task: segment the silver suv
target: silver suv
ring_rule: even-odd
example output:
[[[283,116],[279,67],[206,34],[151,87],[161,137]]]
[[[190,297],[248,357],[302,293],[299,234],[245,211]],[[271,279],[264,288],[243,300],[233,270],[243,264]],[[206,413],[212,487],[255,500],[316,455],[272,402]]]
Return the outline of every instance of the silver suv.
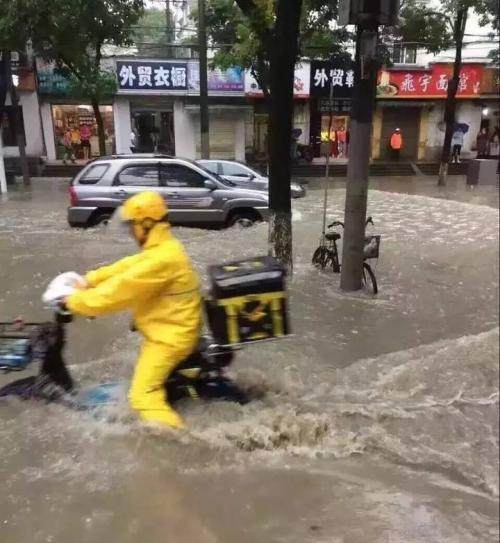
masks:
[[[103,157],[89,163],[73,180],[69,189],[71,204],[68,210],[68,221],[71,226],[92,226],[109,219],[116,208],[133,195],[145,190],[153,190],[159,192],[167,201],[170,209],[169,216],[170,221],[175,224],[219,225],[230,226],[236,224],[247,226],[268,218],[268,196],[267,191],[244,189],[208,170],[193,161],[161,155],[147,154],[134,154]]]

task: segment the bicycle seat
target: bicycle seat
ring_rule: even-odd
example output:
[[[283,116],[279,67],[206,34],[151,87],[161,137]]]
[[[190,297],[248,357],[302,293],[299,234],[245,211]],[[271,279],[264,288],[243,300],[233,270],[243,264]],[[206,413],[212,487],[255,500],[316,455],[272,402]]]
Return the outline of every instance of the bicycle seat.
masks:
[[[335,241],[340,239],[342,235],[336,232],[328,232],[325,234],[325,238],[330,241]]]

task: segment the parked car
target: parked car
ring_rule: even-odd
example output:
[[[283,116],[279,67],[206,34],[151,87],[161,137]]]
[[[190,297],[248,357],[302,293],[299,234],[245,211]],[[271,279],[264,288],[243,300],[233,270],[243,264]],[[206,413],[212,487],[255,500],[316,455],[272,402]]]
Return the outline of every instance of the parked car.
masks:
[[[132,195],[145,190],[154,190],[165,196],[169,206],[169,220],[175,224],[219,225],[228,226],[236,224],[247,226],[268,218],[268,196],[265,192],[240,187],[207,170],[201,165],[189,160],[162,155],[146,154],[132,154],[102,157],[89,163],[72,181],[69,189],[71,202],[68,212],[68,221],[71,226],[92,226],[109,219],[116,208]]]
[[[232,182],[241,187],[267,191],[269,182],[268,177],[264,176],[257,171],[244,164],[235,161],[223,160],[204,159],[196,161],[210,171],[217,174],[223,178]],[[296,182],[291,182],[291,192],[292,198],[299,198],[305,196],[306,191],[304,187]]]

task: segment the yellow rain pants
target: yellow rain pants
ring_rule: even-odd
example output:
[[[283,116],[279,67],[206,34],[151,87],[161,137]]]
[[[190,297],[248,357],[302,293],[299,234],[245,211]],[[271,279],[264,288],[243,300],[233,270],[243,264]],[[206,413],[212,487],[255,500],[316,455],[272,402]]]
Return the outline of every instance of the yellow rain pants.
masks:
[[[113,264],[88,273],[85,277],[91,287],[77,292],[67,299],[68,309],[73,313],[88,316],[96,316],[128,309],[132,311],[135,325],[145,338],[135,370],[129,396],[131,407],[138,410],[142,419],[168,424],[177,427],[182,426],[182,420],[167,403],[163,386],[164,381],[177,365],[195,349],[199,338],[201,323],[201,300],[198,278],[180,242],[173,236],[167,223],[157,223],[150,232],[143,251]]]

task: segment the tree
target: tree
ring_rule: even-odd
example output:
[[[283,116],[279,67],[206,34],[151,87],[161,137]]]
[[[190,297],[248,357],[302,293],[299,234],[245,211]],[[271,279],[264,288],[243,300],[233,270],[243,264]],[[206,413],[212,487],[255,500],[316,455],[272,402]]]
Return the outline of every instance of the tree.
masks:
[[[428,52],[436,53],[448,49],[452,45],[455,49],[455,56],[452,76],[448,82],[448,86],[444,117],[446,128],[439,169],[438,185],[442,186],[446,185],[446,180],[451,151],[451,142],[455,123],[456,101],[456,95],[459,87],[465,31],[467,22],[473,11],[480,16],[480,25],[490,24],[498,32],[498,3],[493,0],[440,0],[439,4],[434,5],[424,0],[407,0],[403,5],[401,13],[404,22],[400,29],[400,33],[404,40],[423,43]]]
[[[270,231],[269,239],[270,251],[288,268],[292,269],[292,236],[290,190],[291,168],[290,156],[291,134],[293,115],[293,92],[294,68],[298,57],[308,52],[317,57],[348,56],[342,46],[349,35],[345,30],[331,28],[337,12],[337,0],[308,0],[207,0],[206,18],[210,41],[216,48],[213,64],[223,69],[236,65],[250,70],[263,91],[269,117],[269,162],[270,182],[269,187]]]
[[[269,56],[265,46],[253,26],[248,24],[248,19],[234,0],[207,0],[206,14],[207,26],[210,40],[216,49],[213,59],[213,64],[223,69],[233,66],[239,66],[249,70],[258,82],[265,96],[268,96],[270,83]],[[298,56],[310,56],[316,58],[329,58],[334,57],[351,58],[345,50],[345,43],[353,36],[343,28],[334,28],[332,24],[337,14],[337,0],[303,0],[299,24],[298,39]],[[259,9],[255,14],[259,25],[265,27],[272,24],[276,9],[274,0],[254,0]],[[196,20],[196,11],[193,16]]]
[[[61,71],[70,78],[72,90],[78,95],[90,101],[95,115],[98,129],[100,155],[105,154],[105,138],[103,121],[99,108],[99,104],[106,93],[113,92],[110,75],[102,69],[103,48],[107,45],[121,46],[131,44],[131,28],[139,19],[143,11],[143,0],[0,0],[0,12],[4,14],[6,23],[2,26],[11,40],[18,34],[22,35],[23,47],[29,41],[35,53],[48,60],[54,60]]]
[[[11,59],[11,52],[16,51],[20,53],[25,53],[28,35],[27,36],[26,28],[23,24],[18,28],[14,28],[16,19],[25,17],[28,11],[27,6],[15,6],[14,2],[7,0],[0,0],[0,52],[2,55],[4,73],[0,74],[0,79],[3,78],[6,82],[6,90],[10,96],[11,101],[11,105],[15,108],[13,117],[15,125],[15,130],[19,151],[20,162],[24,185],[30,185],[29,169],[26,155],[25,142],[21,127],[22,122],[20,110],[18,107],[18,97],[17,92],[12,80]],[[4,105],[5,96],[1,98],[0,107]]]

